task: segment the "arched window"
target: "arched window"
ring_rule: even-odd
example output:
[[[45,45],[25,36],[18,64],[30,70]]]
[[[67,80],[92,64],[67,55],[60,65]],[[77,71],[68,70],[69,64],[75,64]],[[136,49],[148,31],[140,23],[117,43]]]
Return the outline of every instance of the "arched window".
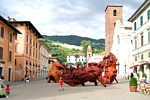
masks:
[[[3,59],[3,49],[4,48],[0,47],[0,59]]]
[[[115,10],[113,10],[113,16],[117,16],[117,11]]]

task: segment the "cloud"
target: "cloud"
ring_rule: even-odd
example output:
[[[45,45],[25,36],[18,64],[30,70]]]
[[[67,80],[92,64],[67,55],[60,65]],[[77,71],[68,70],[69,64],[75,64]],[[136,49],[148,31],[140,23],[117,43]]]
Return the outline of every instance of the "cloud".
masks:
[[[135,11],[143,2],[144,1],[138,0],[132,0],[128,1],[120,0],[73,0],[23,0],[25,1],[17,0],[1,0],[0,7],[1,5],[0,14],[6,18],[8,16],[15,18],[17,20],[27,20],[32,22],[33,24],[39,31],[42,35],[76,35],[86,37],[95,38],[93,39],[105,38],[105,9],[107,5],[122,5],[123,7],[123,18],[125,22]]]

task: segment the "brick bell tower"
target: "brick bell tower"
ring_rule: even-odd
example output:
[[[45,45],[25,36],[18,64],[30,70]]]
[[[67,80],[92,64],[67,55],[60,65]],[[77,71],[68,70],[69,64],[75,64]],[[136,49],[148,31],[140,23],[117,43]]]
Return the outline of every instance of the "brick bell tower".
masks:
[[[122,14],[122,6],[108,5],[105,10],[105,55],[107,56],[110,52],[113,42],[114,29],[116,20],[120,20],[121,23],[123,23]]]

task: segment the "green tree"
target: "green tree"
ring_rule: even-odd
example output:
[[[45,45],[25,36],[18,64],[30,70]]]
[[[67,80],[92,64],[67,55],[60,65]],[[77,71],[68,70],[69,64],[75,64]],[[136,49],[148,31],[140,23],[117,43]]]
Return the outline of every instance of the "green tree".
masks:
[[[101,53],[106,51],[103,49],[94,49],[93,53]]]
[[[83,62],[83,65],[86,65],[87,63],[88,62]]]
[[[77,64],[77,58],[79,58],[79,55],[77,54],[75,54],[76,62],[76,66]]]
[[[81,42],[81,46],[83,47],[82,52],[83,53],[86,55],[87,53],[87,49],[90,44],[91,47],[93,52],[93,46],[91,41],[88,41],[84,40],[82,41]]]

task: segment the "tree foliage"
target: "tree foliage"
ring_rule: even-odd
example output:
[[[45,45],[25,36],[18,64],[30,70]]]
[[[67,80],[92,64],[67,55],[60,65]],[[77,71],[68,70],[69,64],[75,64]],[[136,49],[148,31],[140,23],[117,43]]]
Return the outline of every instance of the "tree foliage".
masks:
[[[93,46],[91,42],[92,41],[88,41],[84,40],[82,41],[81,42],[81,46],[83,47],[82,52],[83,53],[86,55],[87,54],[87,50],[88,46],[91,46],[92,52],[93,50]]]

